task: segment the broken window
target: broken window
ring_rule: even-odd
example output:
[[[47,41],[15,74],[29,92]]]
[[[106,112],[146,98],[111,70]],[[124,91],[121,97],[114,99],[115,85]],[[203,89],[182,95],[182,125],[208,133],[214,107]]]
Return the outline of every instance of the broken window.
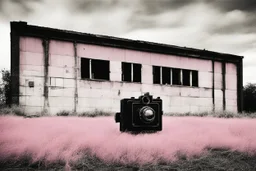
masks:
[[[192,71],[192,86],[198,87],[198,71]]]
[[[109,61],[105,60],[104,60],[81,58],[81,78],[97,79],[104,80],[109,80]]]
[[[175,85],[181,85],[181,73],[180,75],[181,72],[180,71],[182,70],[174,68],[172,70],[172,84]]]
[[[141,69],[142,65],[140,64],[136,64],[132,63],[122,62],[122,81],[133,82],[141,82]]]
[[[160,67],[158,66],[153,66],[153,83],[156,84],[160,84],[160,76],[161,78],[160,73]]]
[[[183,69],[182,72],[183,85],[188,86],[190,86],[190,70],[187,70]]]
[[[170,68],[166,67],[162,67],[162,84],[170,84],[171,83],[170,80],[171,82],[170,78],[171,80],[170,73]]]

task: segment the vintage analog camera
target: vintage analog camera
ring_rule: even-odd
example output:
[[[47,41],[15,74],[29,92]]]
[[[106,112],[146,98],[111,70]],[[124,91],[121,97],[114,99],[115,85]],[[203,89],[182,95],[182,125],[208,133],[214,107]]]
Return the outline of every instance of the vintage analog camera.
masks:
[[[115,121],[120,123],[120,131],[123,132],[133,132],[137,133],[144,132],[154,132],[161,131],[162,129],[162,117],[163,113],[162,108],[162,101],[159,96],[155,99],[153,99],[153,96],[148,93],[146,93],[137,99],[133,97],[129,98],[125,98],[121,100],[121,111],[120,113],[116,113],[115,117]]]

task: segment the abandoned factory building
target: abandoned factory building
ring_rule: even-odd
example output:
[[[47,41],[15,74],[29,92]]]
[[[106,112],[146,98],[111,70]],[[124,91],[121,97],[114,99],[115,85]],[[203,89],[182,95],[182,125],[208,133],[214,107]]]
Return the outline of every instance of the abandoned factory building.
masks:
[[[163,109],[164,113],[182,113],[189,112],[222,111],[240,112],[242,109],[242,63],[243,57],[234,55],[177,46],[98,35],[56,29],[31,25],[21,22],[11,22],[11,54],[12,104],[18,104],[24,107],[27,113],[41,112],[46,111],[53,115],[64,110],[78,112],[85,112],[92,111],[96,109],[111,112],[119,112],[120,108],[120,100],[123,98],[138,97],[148,91],[154,97],[160,97],[163,101]]]

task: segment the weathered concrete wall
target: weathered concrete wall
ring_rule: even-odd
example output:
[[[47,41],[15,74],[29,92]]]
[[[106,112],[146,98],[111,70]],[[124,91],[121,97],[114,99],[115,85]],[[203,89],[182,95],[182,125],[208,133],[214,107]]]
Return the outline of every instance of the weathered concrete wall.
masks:
[[[237,112],[237,70],[236,65],[231,63],[227,63],[226,66],[226,89],[225,93],[226,99],[226,110],[229,111]]]
[[[136,97],[146,92],[150,92],[155,97],[160,96],[163,100],[163,108],[164,112],[175,112],[177,113],[211,111],[213,108],[212,91],[213,79],[213,75],[212,61],[192,58],[150,53],[137,51],[105,47],[83,44],[76,44],[68,42],[49,40],[49,59],[48,86],[49,92],[48,96],[50,113],[55,114],[62,110],[67,110],[80,112],[93,110],[97,108],[107,111],[116,112],[120,111],[120,99],[127,97]],[[27,111],[36,112],[42,110],[45,99],[43,94],[44,82],[44,58],[42,40],[35,38],[21,38],[20,42],[21,58],[20,69],[21,73],[20,78],[20,104],[26,106]],[[152,69],[152,65],[172,67],[186,69],[198,70],[199,82],[199,87],[177,86],[153,85]],[[110,81],[95,81],[81,80],[80,61],[81,57],[96,59],[104,59],[110,61]],[[236,66],[232,64],[226,64],[226,88],[225,92],[226,100],[226,110],[236,111]],[[125,62],[138,63],[142,64],[142,83],[129,83],[121,82],[121,62]],[[222,63],[216,61],[214,64],[215,69],[214,78],[215,110],[223,110]],[[35,88],[28,88],[28,81],[35,81]],[[78,96],[76,100],[76,89]]]
[[[116,49],[91,45],[77,44],[77,55],[80,57],[88,57],[94,59],[101,59],[110,60],[110,78],[113,82],[88,81],[80,80],[80,75],[78,76],[79,80],[78,97],[79,97],[78,104],[78,111],[82,111],[89,108],[92,110],[95,108],[104,109],[111,111],[118,111],[120,107],[120,99],[125,97],[138,96],[146,92],[150,92],[155,97],[160,96],[163,100],[163,108],[165,112],[177,112],[181,113],[186,112],[211,111],[213,107],[212,104],[212,74],[211,61],[188,58],[143,52],[128,50]],[[153,85],[152,69],[152,65],[182,68],[183,69],[191,69],[199,71],[199,88],[192,87],[178,86]],[[125,62],[138,63],[142,63],[142,83],[125,83],[121,82],[121,62]],[[102,99],[102,103],[98,100],[98,99]]]
[[[223,84],[222,78],[223,80],[222,63],[220,62],[214,62],[214,88],[215,102],[214,100],[215,104],[215,111],[222,111],[223,109],[223,86],[222,82]]]
[[[28,113],[36,111],[41,111],[43,106],[44,100],[43,94],[44,84],[44,56],[43,51],[42,40],[35,38],[31,38],[23,37],[21,38],[20,39],[20,88],[20,105],[25,106]],[[29,81],[33,81],[34,83],[34,87],[29,88]]]
[[[49,80],[50,78],[49,85],[49,110],[51,113],[55,113],[62,110],[67,110],[71,111],[74,110],[74,103],[75,81],[75,74],[74,70],[75,66],[74,47],[73,43],[60,41],[51,40],[49,46]]]

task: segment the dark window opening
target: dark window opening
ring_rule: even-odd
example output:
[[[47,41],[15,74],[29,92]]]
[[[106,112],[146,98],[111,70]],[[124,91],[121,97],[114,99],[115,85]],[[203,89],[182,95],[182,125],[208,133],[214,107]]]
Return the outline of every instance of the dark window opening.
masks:
[[[109,80],[109,61],[103,60],[98,60],[85,58],[81,58],[81,78],[84,79],[82,78],[94,79]]]
[[[170,84],[170,68],[164,67],[162,67],[162,84]]]
[[[126,81],[131,82],[132,79],[131,74],[131,63],[128,63],[122,62],[122,81]]]
[[[133,82],[141,82],[141,69],[142,65],[140,64],[134,64],[130,63],[122,62],[122,81]]]
[[[141,64],[133,64],[133,82],[141,82],[141,66],[142,68]]]
[[[153,66],[153,83],[156,84],[160,84],[160,67],[158,66]]]
[[[81,58],[81,78],[90,78],[90,59],[85,58]]]
[[[92,72],[92,78],[95,79],[109,80],[109,61],[103,60],[91,60]]]
[[[198,87],[198,71],[192,71],[192,86]]]
[[[180,69],[177,69],[173,68],[172,71],[172,84],[175,85],[181,85],[180,74]]]
[[[188,86],[190,86],[190,70],[182,70],[183,84],[183,85]]]

